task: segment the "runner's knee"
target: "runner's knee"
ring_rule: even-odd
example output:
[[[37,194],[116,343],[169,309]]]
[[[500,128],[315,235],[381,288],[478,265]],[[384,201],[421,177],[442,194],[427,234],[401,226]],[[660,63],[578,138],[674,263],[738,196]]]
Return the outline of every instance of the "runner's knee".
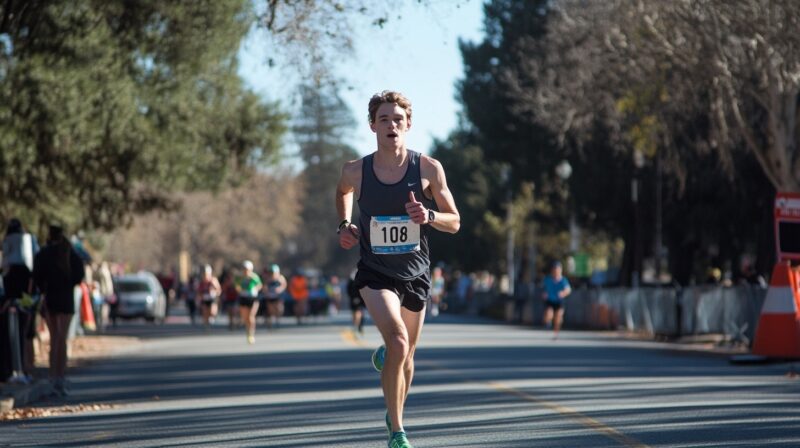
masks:
[[[392,356],[399,356],[402,360],[408,357],[410,350],[410,346],[407,333],[400,331],[394,331],[386,342],[388,351]]]
[[[403,370],[405,375],[408,376],[412,375],[414,371],[414,364],[413,355],[410,354],[405,360],[404,364],[403,365]]]

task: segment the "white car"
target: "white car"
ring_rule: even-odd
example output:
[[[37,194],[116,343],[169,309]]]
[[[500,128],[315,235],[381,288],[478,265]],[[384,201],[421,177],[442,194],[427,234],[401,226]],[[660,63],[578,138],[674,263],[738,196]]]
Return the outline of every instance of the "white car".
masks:
[[[140,273],[123,275],[114,278],[114,290],[117,297],[117,302],[113,311],[114,317],[129,318],[144,317],[147,321],[163,323],[167,313],[167,298],[155,275],[149,272],[138,272]]]

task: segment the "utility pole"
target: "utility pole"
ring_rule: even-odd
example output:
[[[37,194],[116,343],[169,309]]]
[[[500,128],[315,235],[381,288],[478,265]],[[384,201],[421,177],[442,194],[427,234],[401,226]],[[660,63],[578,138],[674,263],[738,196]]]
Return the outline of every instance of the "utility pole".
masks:
[[[508,294],[514,297],[515,289],[515,276],[516,278],[514,252],[515,238],[513,226],[513,193],[511,183],[511,166],[505,165],[502,171],[502,177],[507,189],[506,202],[506,218],[507,238],[506,257],[508,281]]]

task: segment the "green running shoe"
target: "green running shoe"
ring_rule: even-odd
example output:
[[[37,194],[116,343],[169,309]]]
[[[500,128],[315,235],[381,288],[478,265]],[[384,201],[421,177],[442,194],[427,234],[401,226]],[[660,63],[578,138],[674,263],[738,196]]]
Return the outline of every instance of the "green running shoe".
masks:
[[[408,440],[405,432],[400,431],[394,433],[389,441],[388,448],[413,448],[413,447]]]
[[[373,352],[372,357],[372,364],[376,371],[381,372],[384,365],[386,349],[384,345],[382,345]]]

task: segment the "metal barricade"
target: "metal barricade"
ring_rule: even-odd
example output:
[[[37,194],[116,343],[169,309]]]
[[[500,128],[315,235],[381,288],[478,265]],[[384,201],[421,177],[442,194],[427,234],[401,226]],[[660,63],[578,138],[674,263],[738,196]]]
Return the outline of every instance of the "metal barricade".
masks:
[[[22,345],[20,340],[19,321],[19,305],[17,300],[13,301],[7,312],[8,320],[8,324],[9,340],[12,370],[12,374],[8,381],[10,383],[27,383],[28,380],[23,371],[22,358]]]
[[[566,300],[564,320],[565,327],[601,330],[621,330],[673,337],[692,335],[715,334],[723,335],[729,341],[748,344],[752,341],[767,289],[752,285],[740,285],[733,287],[711,286],[700,286],[684,288],[665,287],[617,288],[595,288],[577,287]],[[526,299],[525,308],[530,309],[531,317],[526,317],[523,321],[532,320],[534,324],[540,324],[544,310],[540,289],[536,288]],[[506,320],[519,321],[519,305],[515,304],[511,314],[511,298],[506,297]],[[501,318],[504,313],[488,312],[488,307],[481,310],[483,314]],[[494,302],[484,297],[485,302]]]

